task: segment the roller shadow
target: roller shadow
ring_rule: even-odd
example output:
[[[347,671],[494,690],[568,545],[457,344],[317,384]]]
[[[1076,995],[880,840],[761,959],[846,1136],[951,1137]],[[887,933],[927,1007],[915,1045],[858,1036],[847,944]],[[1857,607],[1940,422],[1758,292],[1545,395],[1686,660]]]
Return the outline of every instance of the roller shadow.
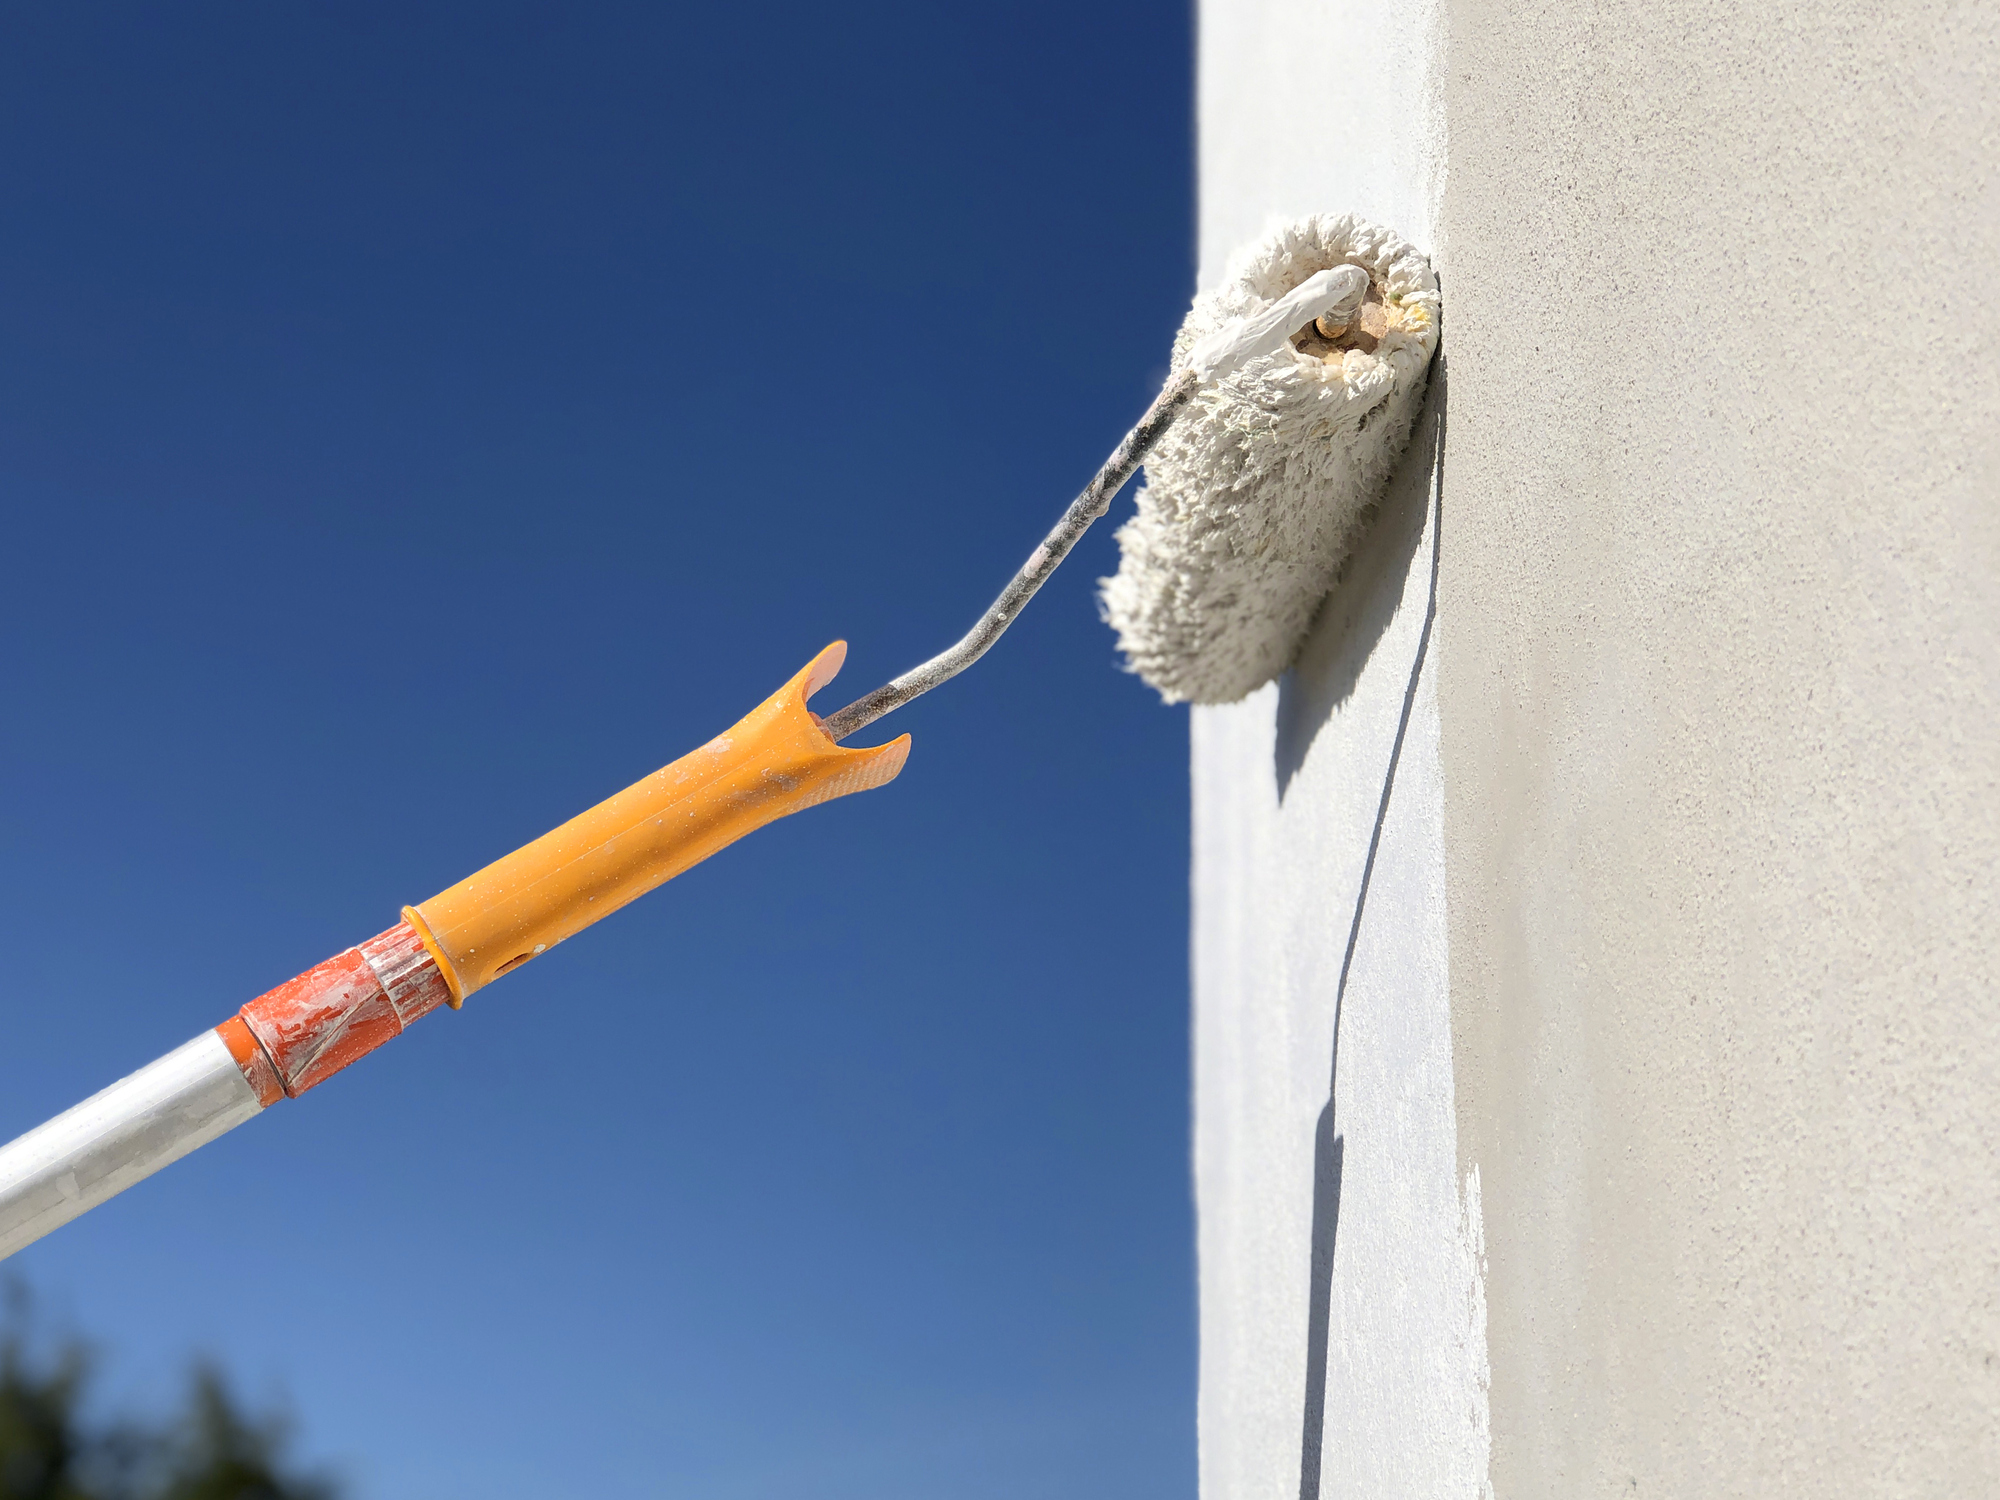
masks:
[[[1353,580],[1373,579],[1366,603],[1353,614],[1366,641],[1356,655],[1336,633],[1327,636],[1329,679],[1309,700],[1323,705],[1315,716],[1303,712],[1295,722],[1306,726],[1291,766],[1301,764],[1319,727],[1347,694],[1394,612],[1428,513],[1433,534],[1424,620],[1411,665],[1355,903],[1336,990],[1329,1069],[1329,1095],[1316,1123],[1310,1240],[1308,1342],[1302,1433],[1300,1500],[1321,1500],[1331,1288],[1343,1173],[1344,1141],[1338,1131],[1335,1091],[1342,1009],[1393,787],[1435,621],[1441,534],[1446,381],[1444,357],[1440,350],[1424,408],[1405,459],[1385,499],[1382,520],[1398,532],[1367,565],[1376,571],[1351,570]],[[1281,789],[1287,779],[1285,698],[1281,687],[1278,750]],[[1307,648],[1310,652],[1330,625],[1344,617],[1324,606]],[[1317,684],[1317,675],[1308,670],[1299,675]],[[1375,527],[1376,538],[1392,528],[1386,524]],[[1301,669],[1312,664],[1302,655]]]
[[[1317,612],[1295,663],[1279,680],[1274,757],[1279,801],[1304,763],[1317,736],[1337,708],[1351,696],[1360,675],[1379,644],[1408,589],[1413,558],[1421,540],[1429,504],[1432,474],[1439,460],[1447,379],[1440,353],[1407,450],[1356,549]]]

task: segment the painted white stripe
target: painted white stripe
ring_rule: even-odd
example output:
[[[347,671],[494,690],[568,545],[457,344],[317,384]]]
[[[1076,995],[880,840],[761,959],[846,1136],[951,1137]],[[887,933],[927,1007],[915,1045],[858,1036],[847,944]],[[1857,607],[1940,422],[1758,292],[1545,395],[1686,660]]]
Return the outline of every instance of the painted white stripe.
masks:
[[[1200,1468],[1202,1500],[1310,1500],[1349,1494],[1377,1500],[1471,1500],[1491,1493],[1482,1183],[1458,1149],[1444,876],[1443,786],[1435,667],[1452,622],[1441,617],[1421,651],[1431,597],[1434,423],[1420,422],[1416,446],[1289,675],[1238,704],[1193,711],[1195,1084],[1201,1304]],[[1202,0],[1199,37],[1200,285],[1216,286],[1235,255],[1277,220],[1348,211],[1393,229],[1433,256],[1443,155],[1437,0]],[[1443,322],[1449,347],[1452,289],[1445,281]]]

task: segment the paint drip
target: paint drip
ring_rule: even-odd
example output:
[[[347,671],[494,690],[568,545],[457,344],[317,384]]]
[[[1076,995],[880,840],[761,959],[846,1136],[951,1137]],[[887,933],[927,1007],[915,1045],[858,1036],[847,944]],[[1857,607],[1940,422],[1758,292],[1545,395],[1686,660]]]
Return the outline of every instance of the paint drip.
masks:
[[[1436,280],[1426,257],[1394,233],[1350,215],[1313,217],[1279,227],[1235,258],[1222,285],[1197,297],[1174,343],[1173,371],[1184,370],[1197,346],[1266,311],[1317,273],[1348,264],[1366,270],[1370,285],[1352,319],[1335,327],[1323,318],[1298,331],[1276,350],[1203,382],[1194,399],[1149,455],[1134,517],[1117,533],[1122,559],[1116,576],[1101,581],[1102,616],[1116,629],[1128,667],[1170,702],[1232,703],[1277,677],[1291,664],[1324,598],[1370,517],[1409,438],[1438,336],[1440,305]]]

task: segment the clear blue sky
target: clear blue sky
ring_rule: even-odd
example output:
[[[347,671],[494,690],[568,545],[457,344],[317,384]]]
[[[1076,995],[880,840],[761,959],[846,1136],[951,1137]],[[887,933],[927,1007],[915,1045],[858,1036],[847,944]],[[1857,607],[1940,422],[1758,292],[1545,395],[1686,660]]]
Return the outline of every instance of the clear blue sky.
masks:
[[[954,639],[1146,403],[1191,290],[1190,21],[1182,5],[439,6],[404,3],[11,7],[0,31],[0,496],[4,503],[0,744],[0,1136],[29,1128],[512,847],[725,728],[836,636],[852,642],[834,706]],[[358,1500],[530,1496],[1163,1498],[1193,1494],[1194,1290],[1188,1151],[1185,720],[1119,671],[1091,592],[1115,555],[1103,525],[976,672],[881,726],[916,738],[900,782],[780,823],[12,1261],[60,1316],[105,1346],[109,1403],[163,1401],[189,1356],[213,1352],[258,1391],[288,1391],[309,1453],[337,1461]]]

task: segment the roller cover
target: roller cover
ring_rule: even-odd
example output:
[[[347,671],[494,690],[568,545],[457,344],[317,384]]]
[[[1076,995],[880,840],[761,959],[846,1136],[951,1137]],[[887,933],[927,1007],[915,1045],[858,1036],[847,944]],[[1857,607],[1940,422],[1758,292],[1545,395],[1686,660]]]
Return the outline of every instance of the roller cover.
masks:
[[[1276,351],[1206,382],[1148,458],[1135,516],[1120,531],[1121,568],[1101,586],[1103,608],[1131,668],[1170,702],[1233,702],[1278,676],[1290,663],[1408,440],[1438,336],[1439,289],[1426,257],[1396,235],[1352,216],[1319,216],[1279,227],[1236,259],[1221,285],[1197,297],[1176,341],[1172,366],[1179,372],[1198,343],[1262,312],[1316,273],[1348,263],[1366,270],[1371,281],[1358,315],[1348,327],[1325,334],[1310,325]]]

